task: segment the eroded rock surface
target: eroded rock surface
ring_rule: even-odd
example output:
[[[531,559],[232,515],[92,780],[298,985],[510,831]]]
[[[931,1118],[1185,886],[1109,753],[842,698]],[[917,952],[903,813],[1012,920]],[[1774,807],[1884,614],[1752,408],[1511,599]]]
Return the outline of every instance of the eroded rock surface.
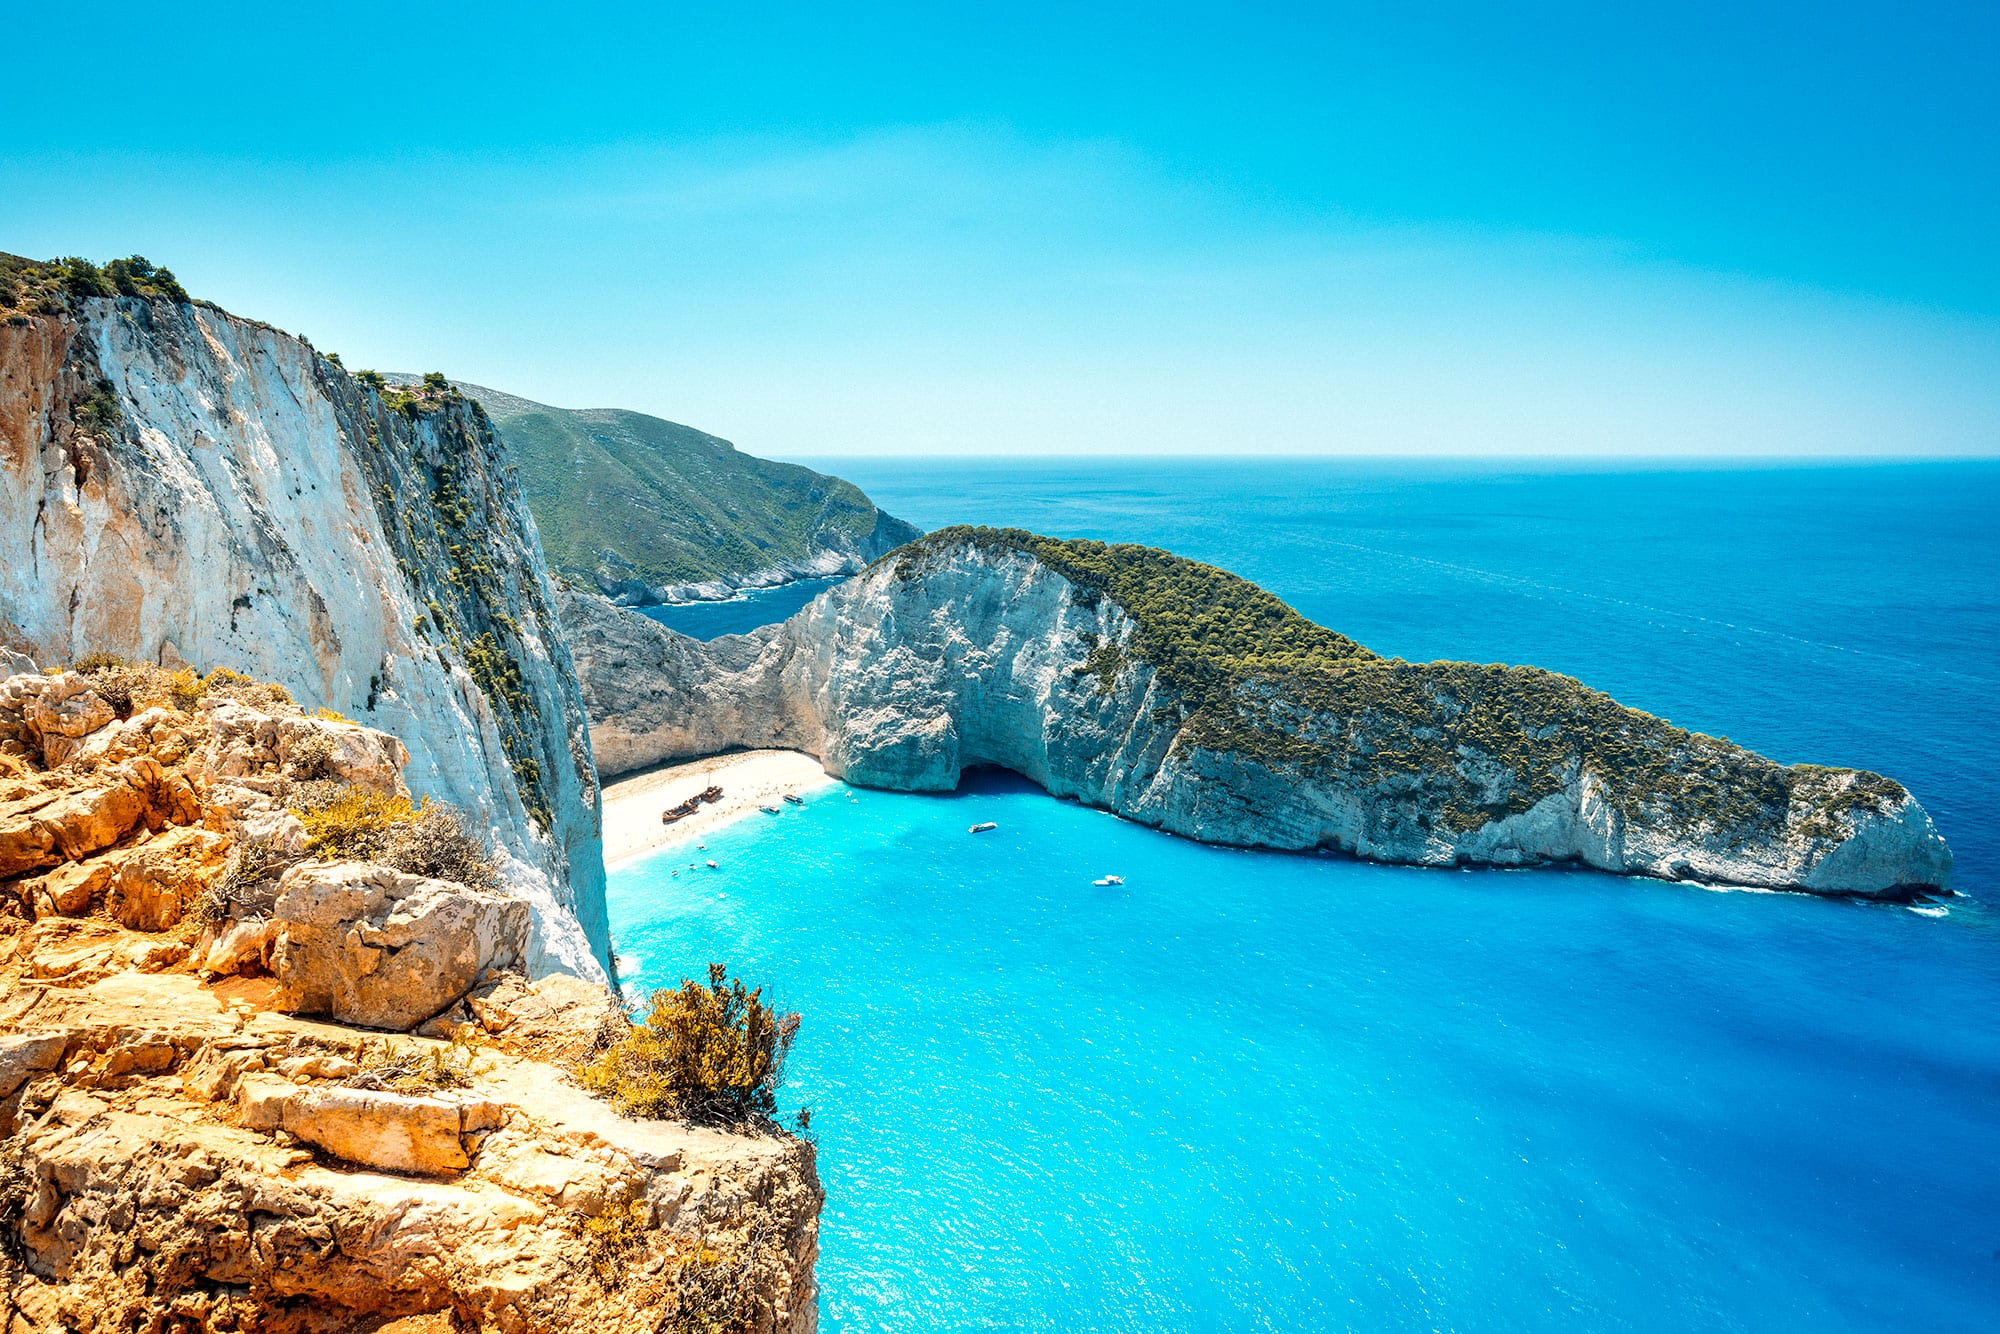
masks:
[[[410,1029],[465,998],[479,983],[521,965],[529,928],[528,906],[520,900],[366,863],[306,863],[288,870],[279,884],[272,922],[272,968],[281,981],[276,1006],[292,1013],[327,1015],[342,1022],[398,1031]]]
[[[86,986],[32,985],[18,970],[43,941],[31,925],[0,939],[0,1096],[0,1220],[9,1244],[0,1250],[0,1312],[16,1331],[245,1330],[331,1334],[428,1313],[492,1334],[721,1328],[807,1334],[817,1325],[812,1280],[820,1194],[809,1146],[782,1136],[746,1136],[619,1118],[565,1082],[564,1072],[496,1044],[469,1058],[460,1084],[412,1092],[356,1087],[377,1055],[365,1034],[272,1013],[254,984],[205,987],[191,975],[114,973]],[[449,1044],[406,1038],[411,1047],[451,1055]],[[571,1016],[586,1031],[597,1016]]]
[[[315,783],[372,808],[408,810],[401,746],[381,732],[306,714],[254,683],[194,707],[106,701],[80,675],[0,680],[0,843],[11,860],[0,884],[0,1326],[13,1334],[149,1330],[334,1334],[417,1315],[492,1334],[723,1328],[810,1334],[820,1192],[810,1146],[776,1133],[738,1135],[622,1119],[569,1082],[568,1068],[618,1024],[606,987],[568,974],[526,975],[531,906],[508,887],[478,888],[370,863],[305,860],[306,829],[286,801]],[[243,858],[252,849],[271,884],[260,894]]]

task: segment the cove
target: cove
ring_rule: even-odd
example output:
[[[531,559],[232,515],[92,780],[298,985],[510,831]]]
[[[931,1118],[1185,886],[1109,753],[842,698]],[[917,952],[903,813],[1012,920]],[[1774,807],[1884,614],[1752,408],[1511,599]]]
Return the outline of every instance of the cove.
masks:
[[[1962,903],[1946,918],[1802,896],[1715,892],[1581,872],[1448,872],[1203,847],[1047,797],[1009,775],[979,774],[949,798],[828,789],[805,808],[737,825],[705,840],[720,870],[688,870],[692,848],[614,874],[610,910],[628,985],[642,991],[722,959],[807,1016],[782,1101],[812,1108],[827,1196],[820,1275],[828,1330],[1978,1328],[2000,1298],[1991,1094],[2000,1084],[2000,1048],[1987,1021],[2000,994],[1991,916]]]

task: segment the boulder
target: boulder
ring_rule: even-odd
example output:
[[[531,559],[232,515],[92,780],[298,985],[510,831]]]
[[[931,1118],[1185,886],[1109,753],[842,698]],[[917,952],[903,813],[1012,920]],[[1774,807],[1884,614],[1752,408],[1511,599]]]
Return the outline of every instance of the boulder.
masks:
[[[201,765],[211,780],[258,780],[332,777],[374,792],[408,796],[401,774],[410,757],[400,741],[384,732],[332,718],[270,714],[236,700],[208,699],[201,707],[210,729]]]
[[[36,905],[38,916],[50,912],[68,916],[80,916],[88,913],[96,899],[108,890],[117,877],[119,867],[114,855],[101,855],[85,862],[65,864],[57,867],[42,879]]]
[[[33,1074],[55,1070],[66,1048],[68,1038],[63,1034],[0,1036],[0,1099],[10,1096]]]
[[[518,899],[449,882],[426,879],[370,863],[304,863],[284,873],[273,914],[275,928],[271,965],[278,979],[277,1008],[294,1013],[327,1015],[341,1022],[405,1032],[452,1005],[490,975],[519,965],[529,930],[529,905]]]
[[[51,768],[59,767],[85,746],[84,738],[116,721],[116,713],[112,706],[92,689],[86,679],[75,673],[67,673],[58,678],[48,678],[49,684],[23,703],[22,719],[41,739],[44,763]]]
[[[199,828],[174,828],[124,855],[108,899],[112,916],[131,929],[154,932],[169,930],[178,924],[191,904],[224,869],[227,840]]]
[[[197,952],[198,965],[203,972],[219,975],[234,975],[252,967],[268,970],[268,956],[275,932],[273,922],[263,917],[227,921],[203,939],[202,946]]]
[[[456,1104],[441,1100],[370,1090],[337,1087],[299,1090],[284,1101],[283,1128],[298,1138],[350,1163],[393,1172],[439,1175],[463,1171],[470,1163],[459,1137],[462,1113]]]
[[[260,1072],[239,1073],[235,1086],[235,1099],[239,1110],[241,1124],[248,1129],[268,1132],[283,1128],[287,1101],[300,1091],[297,1085],[272,1075]]]

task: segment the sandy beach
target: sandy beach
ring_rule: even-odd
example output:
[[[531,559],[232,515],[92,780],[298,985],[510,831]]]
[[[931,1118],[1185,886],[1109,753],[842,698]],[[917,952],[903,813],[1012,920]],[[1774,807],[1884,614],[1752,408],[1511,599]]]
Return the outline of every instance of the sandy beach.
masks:
[[[835,784],[812,756],[786,750],[752,750],[710,757],[655,769],[606,784],[603,793],[603,833],[606,866],[613,868],[663,848],[692,842],[738,819],[757,814],[761,805],[780,804],[785,793],[803,795]],[[695,813],[672,824],[662,824],[661,813],[712,786],[719,786],[724,794],[718,802],[702,804]]]

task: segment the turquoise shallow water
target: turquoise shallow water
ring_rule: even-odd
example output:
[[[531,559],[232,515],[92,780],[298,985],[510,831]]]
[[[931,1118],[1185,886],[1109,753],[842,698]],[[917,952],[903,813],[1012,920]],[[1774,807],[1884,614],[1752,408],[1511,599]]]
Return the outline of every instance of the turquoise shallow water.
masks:
[[[843,467],[889,509],[930,527],[959,517],[1163,543],[1240,569],[1381,651],[1537,661],[1575,672],[1629,700],[1791,758],[1867,763],[1903,778],[1926,800],[1957,849],[1963,899],[1945,917],[1791,896],[1714,893],[1569,871],[1431,872],[1198,847],[984,774],[947,799],[827,789],[808,804],[710,837],[717,873],[658,858],[613,875],[612,927],[637,987],[673,982],[714,958],[762,980],[806,1018],[784,1100],[814,1106],[827,1198],[821,1273],[828,1330],[1988,1329],[2000,1304],[2000,923],[1977,897],[1993,880],[1999,567],[1990,523],[2000,470],[1979,467],[1596,474],[1319,465],[1280,471],[1179,464],[915,471]]]

